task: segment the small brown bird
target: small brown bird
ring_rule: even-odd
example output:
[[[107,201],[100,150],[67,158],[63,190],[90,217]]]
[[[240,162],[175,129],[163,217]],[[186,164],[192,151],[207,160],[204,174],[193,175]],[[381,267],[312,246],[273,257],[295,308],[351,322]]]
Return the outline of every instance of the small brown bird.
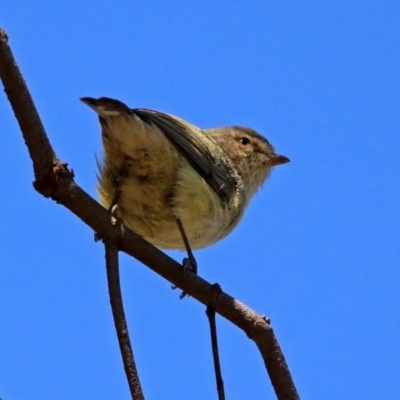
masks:
[[[203,130],[175,116],[147,109],[131,109],[122,102],[104,97],[97,99],[86,97],[80,99],[99,114],[103,144],[103,158],[99,163],[98,191],[102,205],[108,209],[117,204],[118,214],[128,227],[156,246],[165,249],[185,249],[185,235],[191,247],[195,249],[206,247],[224,238],[236,227],[252,197],[265,181],[274,166],[290,162],[287,157],[276,154],[271,144],[253,129],[236,126]]]

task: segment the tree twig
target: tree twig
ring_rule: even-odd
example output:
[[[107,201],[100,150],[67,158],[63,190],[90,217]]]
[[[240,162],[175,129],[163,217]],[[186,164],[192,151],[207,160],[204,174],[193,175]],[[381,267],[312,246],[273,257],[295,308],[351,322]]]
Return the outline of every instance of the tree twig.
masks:
[[[123,361],[125,372],[133,400],[144,400],[144,396],[141,387],[130,340],[129,333],[125,317],[120,285],[118,253],[118,246],[109,239],[104,240],[107,277],[110,300],[112,311],[120,349]]]
[[[213,307],[209,305],[206,310],[206,314],[208,318],[209,322],[211,339],[214,367],[217,388],[218,398],[220,400],[225,400],[224,382],[223,382],[221,369],[219,355],[217,335],[216,324],[215,311]]]

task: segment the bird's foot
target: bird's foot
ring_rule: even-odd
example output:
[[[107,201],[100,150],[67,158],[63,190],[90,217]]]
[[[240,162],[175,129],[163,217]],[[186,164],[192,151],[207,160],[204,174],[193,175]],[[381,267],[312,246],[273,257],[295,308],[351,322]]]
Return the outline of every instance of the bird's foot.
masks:
[[[183,270],[184,273],[189,272],[193,273],[197,275],[197,263],[194,257],[189,255],[189,258],[184,258],[182,262]],[[184,291],[183,290],[179,297],[182,299],[189,295]],[[178,288],[175,284],[170,287],[174,290]]]

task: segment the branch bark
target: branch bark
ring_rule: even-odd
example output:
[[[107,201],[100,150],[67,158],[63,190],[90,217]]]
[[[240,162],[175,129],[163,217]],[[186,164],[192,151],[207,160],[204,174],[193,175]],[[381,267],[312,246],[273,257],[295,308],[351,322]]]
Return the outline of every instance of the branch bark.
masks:
[[[243,330],[256,344],[259,349],[278,399],[293,400],[299,397],[284,357],[272,328],[266,318],[257,314],[248,307],[222,291],[216,299],[212,299],[214,286],[198,276],[188,272],[184,273],[182,266],[126,227],[111,224],[109,213],[74,182],[72,172],[68,170],[67,165],[57,158],[46,134],[27,87],[11,52],[6,32],[0,28],[0,75],[7,95],[19,124],[33,163],[35,177],[34,186],[37,191],[46,197],[50,197],[70,210],[103,238],[107,238],[118,244],[120,250],[132,256],[200,302],[207,306],[211,299],[215,311]]]
[[[107,239],[104,240],[106,264],[108,286],[111,306],[119,344],[125,371],[132,397],[135,400],[144,400],[144,396],[142,391],[134,357],[128,331],[123,304],[120,283],[118,252],[118,247],[111,241]]]

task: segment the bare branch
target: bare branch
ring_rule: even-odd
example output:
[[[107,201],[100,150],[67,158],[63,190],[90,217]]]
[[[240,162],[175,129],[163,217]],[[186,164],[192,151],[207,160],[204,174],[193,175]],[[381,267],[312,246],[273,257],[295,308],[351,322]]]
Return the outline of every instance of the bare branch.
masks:
[[[208,318],[209,322],[212,350],[214,364],[214,368],[216,380],[218,397],[219,400],[225,400],[225,394],[224,385],[220,363],[219,354],[217,332],[216,325],[215,310],[212,305],[209,305],[206,310],[206,314]],[[222,289],[217,284],[219,292]]]
[[[28,89],[8,44],[8,38],[6,32],[0,28],[0,73],[4,88],[18,122],[33,163],[36,185],[40,185],[49,174],[56,159],[56,157],[47,136]],[[45,187],[44,187],[39,190],[45,197],[47,193]]]
[[[102,237],[107,238],[118,244],[119,249],[134,257],[163,277],[202,303],[208,305],[213,294],[213,286],[195,274],[185,272],[179,264],[126,227],[111,224],[109,213],[77,185],[73,180],[73,174],[56,157],[48,140],[27,88],[8,45],[6,32],[0,29],[0,75],[8,97],[20,126],[33,161],[35,174],[35,188],[46,197],[50,197],[70,210]],[[278,399],[295,399],[299,398],[284,357],[272,329],[266,319],[222,291],[213,303],[214,310],[239,327],[253,340],[259,348]]]
[[[144,396],[142,391],[138,374],[130,341],[128,329],[125,317],[120,285],[118,251],[118,247],[111,241],[107,239],[104,242],[108,285],[109,289],[110,302],[111,306],[121,353],[122,355],[124,367],[132,397],[134,400],[144,400]]]

